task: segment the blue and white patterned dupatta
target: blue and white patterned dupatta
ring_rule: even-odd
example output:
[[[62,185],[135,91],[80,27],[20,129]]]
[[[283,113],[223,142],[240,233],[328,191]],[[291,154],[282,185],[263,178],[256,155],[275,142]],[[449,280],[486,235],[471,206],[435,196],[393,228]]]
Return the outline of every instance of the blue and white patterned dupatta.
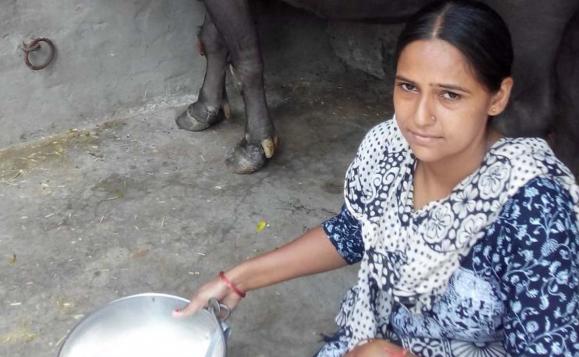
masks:
[[[361,223],[365,252],[362,259],[356,286],[347,293],[336,321],[348,342],[341,351],[320,351],[319,356],[341,355],[363,341],[375,337],[389,338],[387,328],[393,304],[397,302],[405,305],[411,312],[416,313],[430,309],[434,300],[444,293],[451,275],[457,270],[461,259],[484,234],[485,229],[496,220],[504,204],[531,179],[542,176],[555,178],[572,195],[576,215],[579,219],[579,189],[572,174],[554,155],[544,140],[533,138],[502,138],[488,150],[480,168],[461,182],[448,197],[430,203],[418,211],[413,210],[413,175],[415,159],[395,120],[389,120],[375,127],[367,134],[346,174],[345,191],[346,208]]]

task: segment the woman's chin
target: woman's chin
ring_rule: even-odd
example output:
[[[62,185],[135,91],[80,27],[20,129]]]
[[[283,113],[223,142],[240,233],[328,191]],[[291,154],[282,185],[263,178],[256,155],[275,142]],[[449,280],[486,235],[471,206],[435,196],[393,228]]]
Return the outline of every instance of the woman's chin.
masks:
[[[434,148],[430,147],[426,148],[421,146],[415,146],[417,147],[411,145],[412,152],[418,161],[426,163],[431,163],[439,161],[444,158],[444,155],[438,150]]]

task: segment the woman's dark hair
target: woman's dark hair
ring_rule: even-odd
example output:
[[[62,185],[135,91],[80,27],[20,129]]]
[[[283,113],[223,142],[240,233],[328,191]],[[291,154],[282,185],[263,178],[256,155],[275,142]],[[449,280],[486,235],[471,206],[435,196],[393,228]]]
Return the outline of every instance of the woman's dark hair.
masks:
[[[513,59],[513,52],[510,33],[507,26],[498,13],[488,6],[477,1],[459,0],[447,0],[445,1],[436,1],[427,5],[417,12],[406,24],[398,39],[394,60],[394,65],[396,66],[402,51],[408,44],[417,40],[441,39],[447,42],[459,50],[467,59],[480,82],[493,92],[498,90],[503,79],[510,76]]]

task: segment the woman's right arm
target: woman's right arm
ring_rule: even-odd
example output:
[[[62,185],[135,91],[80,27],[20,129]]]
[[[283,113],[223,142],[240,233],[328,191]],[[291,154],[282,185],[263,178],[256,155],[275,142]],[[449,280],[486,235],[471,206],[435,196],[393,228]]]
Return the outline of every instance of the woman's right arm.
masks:
[[[517,193],[499,218],[497,224],[502,226],[498,232],[497,241],[501,242],[496,253],[492,250],[487,256],[488,260],[508,253],[508,259],[501,264],[494,264],[493,273],[501,277],[501,295],[504,301],[505,313],[502,319],[502,325],[504,329],[504,345],[508,355],[521,356],[579,356],[579,273],[577,216],[575,212],[573,199],[569,192],[553,179],[539,177],[530,181]]]
[[[295,278],[340,268],[347,264],[330,240],[321,226],[319,226],[310,230],[295,240],[279,248],[246,261],[225,272],[225,277],[239,289],[246,292]],[[174,312],[174,316],[188,316],[205,306],[210,298],[216,298],[233,309],[242,298],[236,293],[220,278],[216,277],[201,287],[193,296],[189,305],[182,310]]]

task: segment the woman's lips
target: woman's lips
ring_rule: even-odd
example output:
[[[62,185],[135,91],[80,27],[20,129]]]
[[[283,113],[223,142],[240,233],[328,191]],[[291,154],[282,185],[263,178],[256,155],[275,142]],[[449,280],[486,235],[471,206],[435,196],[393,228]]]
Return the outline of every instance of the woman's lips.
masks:
[[[409,130],[408,133],[410,134],[411,140],[412,141],[417,144],[426,145],[432,144],[437,142],[441,140],[443,138],[442,137],[424,133],[417,132],[415,131]]]

